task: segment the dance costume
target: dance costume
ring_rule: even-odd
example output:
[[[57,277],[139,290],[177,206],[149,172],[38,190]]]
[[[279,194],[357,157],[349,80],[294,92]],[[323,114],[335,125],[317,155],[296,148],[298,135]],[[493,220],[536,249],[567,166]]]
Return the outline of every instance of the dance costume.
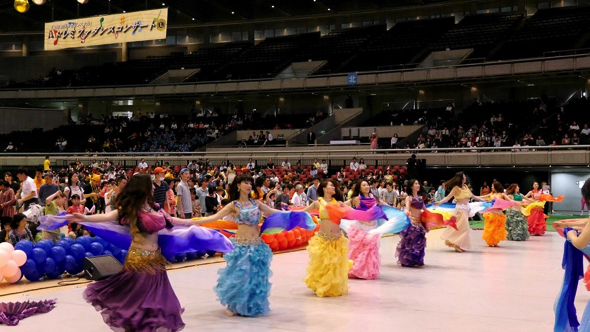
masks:
[[[181,318],[183,310],[170,284],[165,267],[167,263],[160,250],[150,251],[133,246],[133,244],[143,244],[147,242],[146,237],[165,228],[169,229],[173,227],[170,217],[160,210],[155,214],[140,212],[135,223],[130,223],[131,233],[134,240],[127,254],[124,267],[122,271],[104,280],[98,281],[89,285],[84,292],[84,298],[96,308],[103,316],[104,321],[113,329],[120,329],[138,331],[181,331],[185,326]],[[124,219],[121,224],[129,224],[129,221]]]
[[[353,266],[348,275],[350,278],[371,279],[375,279],[379,276],[380,264],[379,243],[381,234],[368,234],[369,231],[377,228],[377,221],[371,221],[368,223],[363,223],[359,221],[354,221],[347,233],[349,241],[349,247],[348,258],[353,261]],[[360,202],[356,210],[366,211],[375,206],[377,202],[371,193],[369,197],[359,196]],[[383,214],[381,217],[384,219],[387,217]]]
[[[348,293],[348,273],[350,269],[350,264],[347,258],[348,250],[348,239],[340,233],[332,233],[321,231],[311,238],[307,247],[309,253],[310,259],[307,271],[307,275],[304,280],[308,288],[314,291],[318,297],[330,297],[341,296]],[[338,202],[334,199],[328,203],[321,197],[317,199],[320,203],[319,216],[322,222],[332,222],[325,205],[330,204],[338,205]]]
[[[521,207],[514,207],[505,211],[506,215],[506,221],[507,239],[513,241],[524,241],[528,239],[530,235],[528,229],[528,224],[527,220],[525,216],[521,211]],[[522,202],[524,197],[520,194],[515,193],[513,196],[513,200],[516,202]]]
[[[398,258],[398,264],[406,267],[423,266],[426,246],[426,233],[427,231],[420,219],[415,217],[410,214],[411,225],[400,233],[401,239],[397,246],[396,255]],[[416,209],[420,211],[424,208],[424,201],[419,197],[413,197],[411,202],[410,209]]]
[[[534,235],[540,236],[545,234],[546,230],[546,216],[544,213],[544,209],[545,201],[538,201],[528,205],[523,212],[527,219],[529,228],[529,234]],[[539,200],[543,194],[542,190],[537,190],[539,191],[533,193],[533,199]]]
[[[488,246],[497,246],[501,241],[505,240],[507,236],[506,225],[506,216],[502,211],[505,206],[501,206],[495,209],[494,207],[506,201],[501,200],[502,194],[491,194],[491,199],[495,199],[494,206],[491,207],[483,214],[484,218],[484,228],[482,236]]]
[[[445,241],[445,245],[452,247],[457,246],[464,249],[471,249],[471,244],[469,232],[469,205],[457,204],[455,208],[456,224],[458,231],[451,227],[446,228],[440,238]],[[454,197],[457,201],[470,198],[472,194],[468,188],[459,188],[458,185],[456,191],[457,193]]]
[[[232,312],[244,316],[258,316],[270,312],[268,296],[270,296],[271,284],[268,280],[271,276],[270,265],[272,258],[272,252],[268,245],[259,237],[251,238],[237,236],[231,239],[235,249],[224,256],[227,263],[226,267],[219,270],[219,276],[215,291],[221,304],[225,306]],[[250,199],[251,206],[244,206],[237,201],[232,202],[239,210],[235,220],[237,224],[258,225],[260,218],[260,211],[254,199]]]

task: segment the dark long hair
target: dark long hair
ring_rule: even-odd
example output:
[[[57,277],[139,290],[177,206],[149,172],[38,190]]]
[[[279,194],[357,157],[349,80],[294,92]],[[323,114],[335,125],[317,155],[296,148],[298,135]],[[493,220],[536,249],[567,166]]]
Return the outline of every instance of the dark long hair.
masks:
[[[344,201],[343,195],[339,188],[339,186],[338,182],[334,179],[330,179],[321,182],[317,190],[317,194],[319,198],[324,196],[324,188],[327,186],[328,182],[332,183],[335,188],[335,193],[332,197],[338,201]]]
[[[254,194],[255,199],[259,199],[262,197],[259,197],[257,187],[255,181],[249,176],[245,174],[243,174],[235,178],[230,187],[228,193],[230,202],[231,201],[238,200],[240,196],[239,189],[239,184],[243,183],[244,182],[250,182],[252,186],[252,191]]]
[[[156,208],[153,197],[153,192],[151,176],[147,174],[138,174],[131,177],[126,185],[118,196],[116,203],[119,213],[119,220],[127,219],[131,225],[135,225],[139,211],[147,201],[149,207]]]
[[[498,193],[504,193],[504,188],[500,182],[496,181],[492,183],[492,187],[493,187],[495,192]]]
[[[408,196],[413,196],[413,186],[415,182],[419,182],[418,181],[417,179],[410,179],[407,184],[405,189]],[[418,195],[422,190],[422,185],[420,185],[420,188],[417,193]]]
[[[361,179],[363,180],[359,180],[354,187],[351,197],[352,198],[359,196],[359,197],[362,195],[361,190],[362,182],[367,182],[367,183],[370,187],[370,184],[368,180],[367,180]],[[371,193],[369,190],[369,194]]]
[[[509,195],[514,195],[516,193],[516,189],[518,186],[518,184],[514,183],[512,183],[506,190],[506,194]]]
[[[449,180],[445,182],[445,187],[447,190],[451,190],[456,186],[462,189],[463,180],[464,172],[460,171],[455,174],[454,177]]]
[[[584,198],[587,203],[590,203],[590,178],[586,180],[581,190],[582,197]]]

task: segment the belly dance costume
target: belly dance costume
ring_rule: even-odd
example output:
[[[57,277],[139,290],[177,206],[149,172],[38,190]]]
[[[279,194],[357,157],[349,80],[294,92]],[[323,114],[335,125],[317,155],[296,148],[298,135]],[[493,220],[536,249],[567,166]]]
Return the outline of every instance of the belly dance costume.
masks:
[[[488,246],[497,246],[501,241],[505,240],[507,236],[506,223],[506,217],[501,209],[493,209],[488,212],[484,213],[484,228],[482,236]],[[490,198],[499,200],[503,196],[500,194],[492,194]]]
[[[469,205],[457,204],[455,208],[456,224],[458,231],[451,227],[446,227],[446,228],[441,236],[441,240],[445,240],[445,245],[452,247],[458,246],[463,249],[471,249],[471,244],[469,232]],[[470,198],[472,194],[468,188],[461,188],[457,187],[457,193],[455,196],[456,200],[466,199]]]
[[[348,273],[351,266],[347,258],[348,250],[348,239],[340,233],[332,233],[321,231],[311,238],[307,247],[310,258],[307,270],[307,276],[303,279],[309,289],[314,291],[318,297],[330,297],[341,296],[348,293]],[[328,213],[325,207],[326,204],[338,204],[335,199],[328,203],[321,197],[318,200],[320,201],[319,218],[324,222],[332,222]]]
[[[507,217],[506,220],[507,239],[513,241],[526,241],[529,237],[528,224],[527,220],[525,216],[521,211],[521,207],[513,207],[505,211]],[[523,202],[523,196],[519,194],[513,194],[513,200],[517,202]]]
[[[271,287],[269,280],[272,274],[270,270],[270,264],[272,260],[272,252],[268,245],[259,237],[251,238],[237,236],[231,239],[234,246],[234,250],[223,256],[227,263],[226,267],[219,270],[219,276],[215,291],[222,305],[227,306],[228,310],[239,315],[252,317],[263,315],[269,312],[269,299]],[[260,211],[254,200],[250,199],[251,205],[244,206],[236,200],[232,203],[240,210],[234,219],[237,224],[258,225],[260,218]]]
[[[106,279],[89,284],[84,293],[84,298],[96,308],[103,316],[104,321],[114,330],[122,329],[126,331],[181,331],[185,325],[180,317],[184,310],[181,306],[170,284],[166,271],[167,260],[161,255],[160,248],[156,251],[150,251],[134,247],[135,243],[147,243],[146,235],[156,233],[160,230],[173,227],[170,217],[161,211],[156,214],[140,212],[136,223],[123,219],[120,223],[130,225],[133,242],[127,253],[124,267],[122,271]]]
[[[377,227],[377,223],[374,221],[370,223],[362,223],[356,220],[351,226],[347,234],[349,241],[349,247],[348,258],[354,262],[352,268],[348,274],[350,278],[369,279],[375,279],[379,276],[380,264],[379,243],[381,235],[377,234],[370,235],[367,232]],[[359,206],[355,209],[365,211],[376,205],[376,199],[371,195],[367,199],[361,195]],[[383,219],[387,219],[383,213]]]
[[[523,212],[526,217],[528,224],[528,230],[531,235],[536,235],[540,236],[545,234],[547,226],[544,211],[545,201],[537,201],[530,204],[525,208]],[[532,194],[534,199],[539,200],[542,193],[542,189]]]
[[[423,266],[426,246],[426,233],[427,231],[420,219],[410,214],[410,223],[409,227],[402,231],[400,234],[401,239],[397,246],[396,255],[398,258],[398,263],[404,267],[410,267]],[[413,197],[411,204],[410,209],[416,209],[421,210],[425,207],[422,198]]]

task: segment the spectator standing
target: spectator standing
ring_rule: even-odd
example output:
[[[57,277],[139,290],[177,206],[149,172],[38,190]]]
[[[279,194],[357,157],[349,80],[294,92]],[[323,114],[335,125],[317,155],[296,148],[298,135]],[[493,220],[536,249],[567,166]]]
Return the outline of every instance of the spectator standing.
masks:
[[[9,186],[8,182],[4,180],[0,180],[0,208],[1,210],[0,215],[3,217],[8,217],[12,218],[15,213],[15,207],[14,207],[16,200],[15,193],[11,187]]]
[[[40,168],[36,170],[34,181],[37,189],[38,192],[40,188],[45,182],[45,181],[43,178],[43,170]]]
[[[435,197],[435,201],[438,202],[445,198],[446,194],[445,191],[445,187],[444,180],[441,180],[440,184],[437,190]]]
[[[201,205],[201,215],[203,216],[207,213],[206,206],[206,198],[208,194],[208,181],[205,179],[199,179],[198,186],[199,184],[199,188],[196,189],[196,196],[199,200]]]
[[[143,158],[140,161],[140,163],[138,165],[139,170],[143,172],[144,171],[148,168],[148,165]]]
[[[311,128],[308,129],[307,138],[307,143],[310,145],[315,144],[316,136],[316,135],[312,130]]]
[[[153,173],[154,175],[154,192],[153,196],[155,204],[156,202],[160,207],[164,208],[168,211],[169,207],[166,209],[165,206],[167,204],[166,195],[169,189],[168,183],[164,181],[165,177],[165,171],[160,167],[155,168]]]
[[[45,182],[39,189],[39,193],[40,205],[45,206],[46,204],[46,199],[50,196],[59,191],[59,187],[58,185],[54,183],[53,179],[54,177],[52,173],[46,173],[45,176]]]
[[[394,133],[391,139],[390,144],[390,148],[393,149],[397,148],[398,136],[398,134],[396,133]]]
[[[44,172],[48,172],[50,169],[51,162],[50,161],[49,156],[46,156],[46,157],[43,164],[43,168]]]
[[[27,210],[32,203],[38,204],[38,197],[37,188],[34,181],[26,174],[27,170],[21,167],[17,172],[17,176],[22,183],[21,198],[16,202],[20,205],[24,204],[24,209]]]
[[[186,167],[180,171],[180,182],[177,186],[178,206],[178,211],[181,219],[192,219],[192,205],[190,191],[188,184],[188,180],[190,176],[190,172]]]
[[[313,180],[313,185],[308,188],[307,193],[307,197],[310,201],[314,202],[317,200],[318,200],[317,192],[317,188],[318,188],[320,183],[320,179],[318,177],[314,177]]]

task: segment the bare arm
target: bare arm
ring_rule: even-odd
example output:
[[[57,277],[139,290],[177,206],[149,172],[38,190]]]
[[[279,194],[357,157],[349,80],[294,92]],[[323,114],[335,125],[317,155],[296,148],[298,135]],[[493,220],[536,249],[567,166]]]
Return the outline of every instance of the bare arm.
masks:
[[[311,204],[303,210],[301,211],[309,213],[315,210],[320,208],[320,202],[318,201],[313,201],[313,203]]]
[[[117,209],[105,214],[98,214],[85,216],[85,215],[78,213],[74,213],[71,218],[67,218],[72,222],[90,222],[97,223],[101,222],[114,221],[119,219],[119,214],[118,209]]]
[[[439,205],[447,202],[453,198],[456,192],[456,190],[454,187],[449,194],[445,198],[440,201],[435,203],[435,205]]]
[[[199,225],[210,222],[222,219],[226,216],[230,214],[235,212],[235,207],[233,203],[229,204],[227,204],[222,210],[213,215],[193,220],[190,220],[191,223],[195,225]]]
[[[572,231],[571,231],[567,233],[567,237],[576,248],[581,249],[585,248],[590,242],[590,227],[585,227],[581,233],[579,235]]]
[[[259,209],[267,216],[269,216],[277,212],[281,212],[280,210],[274,209],[265,204],[263,204],[259,201],[257,199],[256,203]]]
[[[57,195],[61,194],[61,192],[59,189],[57,192],[53,194],[48,197],[47,196],[46,202],[45,200],[46,205],[50,205],[53,200]]]
[[[410,213],[410,207],[412,199],[412,197],[411,196],[407,196],[405,200],[405,204],[404,211],[407,215],[408,214]]]

